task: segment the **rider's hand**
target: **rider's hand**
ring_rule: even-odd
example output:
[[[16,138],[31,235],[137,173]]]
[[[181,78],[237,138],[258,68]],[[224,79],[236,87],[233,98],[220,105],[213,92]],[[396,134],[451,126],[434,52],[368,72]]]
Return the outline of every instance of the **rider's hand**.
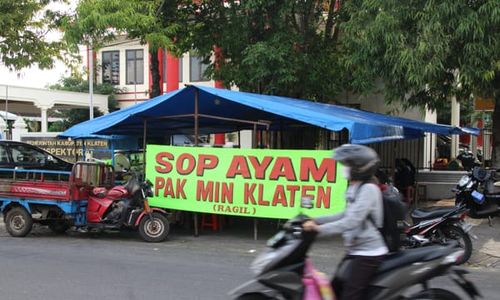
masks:
[[[314,220],[309,220],[305,222],[304,222],[302,226],[305,232],[306,231],[313,231],[318,232],[320,231],[319,226]]]

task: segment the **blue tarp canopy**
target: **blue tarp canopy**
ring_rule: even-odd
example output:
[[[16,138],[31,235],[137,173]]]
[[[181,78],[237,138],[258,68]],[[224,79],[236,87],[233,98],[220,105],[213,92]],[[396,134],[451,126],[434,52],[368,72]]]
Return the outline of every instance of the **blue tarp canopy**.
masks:
[[[276,130],[288,130],[308,124],[334,131],[348,130],[350,142],[363,144],[391,140],[417,138],[428,132],[445,135],[456,134],[479,134],[479,129],[463,128],[429,123],[375,113],[340,106],[278,96],[264,95],[199,86],[190,86],[162,95],[145,102],[75,125],[62,133],[60,137],[82,138],[99,135],[142,136],[146,124],[148,137],[159,137],[174,134],[194,134],[194,119],[198,119],[199,134],[227,132],[254,128]]]

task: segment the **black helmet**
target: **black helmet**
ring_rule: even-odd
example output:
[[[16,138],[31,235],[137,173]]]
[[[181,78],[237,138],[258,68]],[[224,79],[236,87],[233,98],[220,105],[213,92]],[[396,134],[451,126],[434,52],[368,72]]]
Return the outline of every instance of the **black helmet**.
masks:
[[[378,155],[374,150],[366,146],[349,144],[345,144],[335,149],[334,150],[333,159],[351,168],[351,180],[369,180],[373,177],[377,170],[380,162]]]

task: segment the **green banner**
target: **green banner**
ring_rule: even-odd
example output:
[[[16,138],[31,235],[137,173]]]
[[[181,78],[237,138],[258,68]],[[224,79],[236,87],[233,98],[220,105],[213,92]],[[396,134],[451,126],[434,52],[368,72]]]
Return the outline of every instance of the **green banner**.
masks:
[[[327,215],[343,211],[345,204],[344,195],[347,183],[339,171],[340,164],[331,159],[332,151],[300,150],[238,149],[227,148],[179,147],[153,145],[147,145],[146,176],[153,183],[154,197],[150,198],[150,205],[163,208],[208,213],[256,217],[288,219],[294,216],[300,211],[301,197],[312,197],[314,208],[306,212],[311,216]]]

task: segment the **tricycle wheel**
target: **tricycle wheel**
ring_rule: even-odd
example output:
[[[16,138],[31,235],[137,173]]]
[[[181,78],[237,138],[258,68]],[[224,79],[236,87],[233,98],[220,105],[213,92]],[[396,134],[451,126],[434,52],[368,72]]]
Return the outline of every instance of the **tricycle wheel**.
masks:
[[[169,234],[170,228],[167,218],[163,214],[156,212],[152,212],[151,217],[148,215],[144,215],[141,220],[139,226],[139,233],[141,237],[144,241],[151,242],[161,242],[165,240]]]
[[[56,220],[58,221],[53,221],[48,224],[48,226],[54,233],[58,234],[62,234],[66,232],[70,227],[69,223],[67,221],[61,220]]]
[[[30,233],[32,229],[33,224],[33,220],[30,214],[22,207],[15,207],[8,211],[5,217],[5,222],[6,228],[9,234],[14,237],[23,237]]]

